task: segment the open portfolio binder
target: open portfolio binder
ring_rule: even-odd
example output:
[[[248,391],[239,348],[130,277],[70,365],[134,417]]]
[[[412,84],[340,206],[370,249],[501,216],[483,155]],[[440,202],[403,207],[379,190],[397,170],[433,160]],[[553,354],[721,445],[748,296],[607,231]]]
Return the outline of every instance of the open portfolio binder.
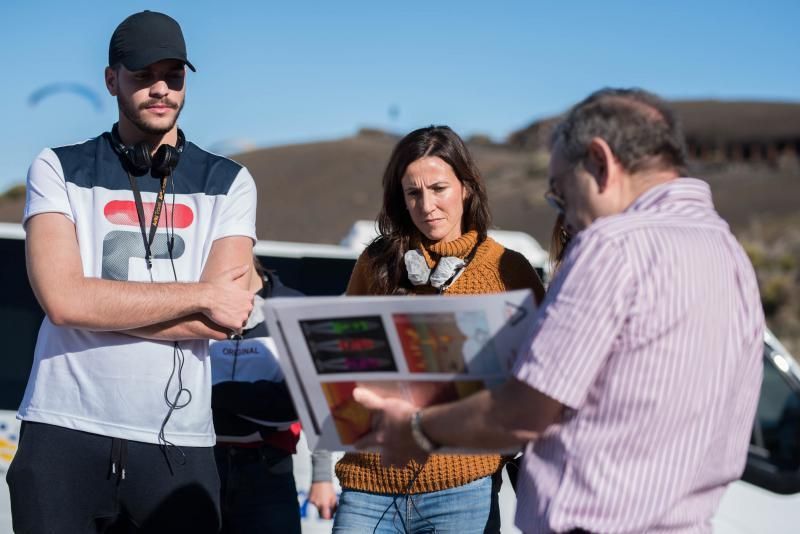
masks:
[[[370,431],[370,413],[351,398],[355,386],[366,387],[384,397],[399,397],[421,406],[453,401],[507,380],[521,346],[531,331],[535,306],[530,290],[519,291],[474,296],[346,297],[274,298],[265,300],[264,309],[270,334],[276,343],[280,363],[311,449],[352,451],[355,442]]]

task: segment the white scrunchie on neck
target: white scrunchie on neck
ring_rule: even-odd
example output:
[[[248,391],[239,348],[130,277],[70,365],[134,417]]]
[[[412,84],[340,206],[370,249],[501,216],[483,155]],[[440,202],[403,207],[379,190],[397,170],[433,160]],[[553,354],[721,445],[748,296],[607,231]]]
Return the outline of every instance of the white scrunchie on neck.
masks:
[[[408,250],[404,255],[404,259],[409,281],[415,286],[428,284],[437,289],[441,287],[460,270],[464,268],[466,263],[463,259],[453,256],[442,257],[439,261],[433,273],[428,266],[424,256],[420,251],[416,249]]]

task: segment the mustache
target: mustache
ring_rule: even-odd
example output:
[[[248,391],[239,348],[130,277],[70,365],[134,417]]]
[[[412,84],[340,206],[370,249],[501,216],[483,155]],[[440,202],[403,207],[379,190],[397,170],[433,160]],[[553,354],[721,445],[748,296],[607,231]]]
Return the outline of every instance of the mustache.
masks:
[[[178,104],[168,99],[152,99],[140,104],[139,109],[145,109],[151,106],[158,105],[163,105],[168,107],[172,109],[178,109]]]

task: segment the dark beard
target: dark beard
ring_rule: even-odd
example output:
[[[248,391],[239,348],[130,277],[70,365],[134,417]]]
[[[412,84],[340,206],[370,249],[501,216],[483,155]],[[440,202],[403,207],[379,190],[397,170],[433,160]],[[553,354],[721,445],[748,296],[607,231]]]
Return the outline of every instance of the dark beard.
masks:
[[[143,121],[137,112],[138,110],[129,102],[117,95],[118,107],[121,113],[142,132],[148,135],[163,135],[172,130],[176,123],[185,103],[185,98],[178,108],[173,120],[168,126],[156,128]],[[144,106],[148,105],[148,102],[141,105]]]

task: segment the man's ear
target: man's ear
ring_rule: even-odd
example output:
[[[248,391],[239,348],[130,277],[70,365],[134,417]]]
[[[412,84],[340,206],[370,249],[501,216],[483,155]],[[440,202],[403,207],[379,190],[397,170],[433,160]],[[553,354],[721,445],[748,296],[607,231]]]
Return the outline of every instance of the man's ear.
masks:
[[[105,69],[104,76],[106,87],[108,91],[111,96],[117,96],[117,84],[118,82],[117,71],[111,67],[106,67]]]
[[[587,153],[584,164],[584,168],[593,175],[598,185],[599,192],[603,192],[608,184],[610,171],[614,156],[608,144],[601,138],[595,137],[590,142],[587,148]]]

